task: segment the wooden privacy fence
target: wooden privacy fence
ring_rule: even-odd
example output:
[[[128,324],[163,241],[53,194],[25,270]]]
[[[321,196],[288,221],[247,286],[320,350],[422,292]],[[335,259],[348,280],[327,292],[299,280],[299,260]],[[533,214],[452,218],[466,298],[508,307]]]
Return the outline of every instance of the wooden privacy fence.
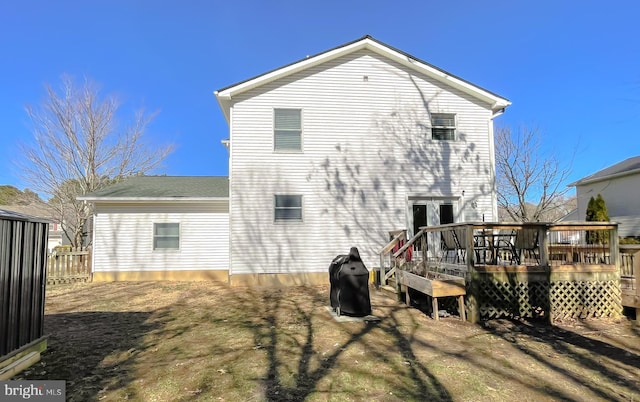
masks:
[[[75,247],[71,247],[64,249],[56,249],[48,256],[47,277],[47,284],[69,283],[78,282],[88,282],[92,280],[91,265],[91,248]]]

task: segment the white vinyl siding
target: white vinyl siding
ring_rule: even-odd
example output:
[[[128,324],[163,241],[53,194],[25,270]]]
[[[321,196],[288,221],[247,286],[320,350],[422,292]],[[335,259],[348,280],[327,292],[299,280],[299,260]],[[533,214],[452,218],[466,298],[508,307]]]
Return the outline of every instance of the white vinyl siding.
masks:
[[[293,152],[302,150],[302,133],[301,110],[297,109],[274,109],[274,151],[286,151]]]
[[[180,245],[180,224],[172,222],[170,223],[163,222],[161,223],[153,223],[153,250],[178,250]]]
[[[113,204],[97,203],[94,224],[93,266],[96,272],[125,271],[168,271],[191,270],[227,270],[229,266],[229,219],[227,203],[195,204],[186,203],[180,204],[156,203],[150,202],[145,204]],[[180,222],[180,250],[161,250],[166,252],[153,251],[152,225],[159,222]]]
[[[619,223],[618,234],[623,237],[628,236],[640,236],[640,204],[638,201],[640,198],[640,173],[637,173],[580,185],[576,186],[577,206],[577,220],[584,220],[586,217],[586,211],[590,198],[601,194],[605,202],[610,220]]]
[[[348,253],[351,246],[357,246],[368,268],[373,270],[379,263],[378,252],[388,240],[388,231],[408,227],[408,196],[459,198],[459,211],[464,220],[492,221],[494,192],[490,136],[491,106],[367,50],[362,50],[253,89],[234,98],[231,127],[232,153],[230,171],[231,262],[233,273],[269,273],[324,272],[335,255]],[[273,125],[274,107],[304,110],[301,121],[304,140],[304,153],[283,154],[273,151]],[[274,194],[299,194],[303,196],[304,225],[284,225],[274,222]],[[450,113],[456,116],[456,141],[435,141],[431,139],[431,113]]]

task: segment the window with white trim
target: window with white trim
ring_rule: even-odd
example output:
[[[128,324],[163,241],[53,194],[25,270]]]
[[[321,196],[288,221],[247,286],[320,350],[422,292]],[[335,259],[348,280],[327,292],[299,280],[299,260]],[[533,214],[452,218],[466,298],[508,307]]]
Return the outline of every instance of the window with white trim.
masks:
[[[456,140],[456,118],[455,114],[447,113],[431,113],[432,135],[432,140]]]
[[[285,151],[293,152],[302,150],[302,141],[301,137],[302,133],[301,118],[301,109],[274,109],[274,151]]]
[[[302,195],[275,195],[274,206],[275,204],[274,213],[274,221],[302,221]]]
[[[180,242],[180,224],[171,222],[153,223],[153,250],[178,250]]]

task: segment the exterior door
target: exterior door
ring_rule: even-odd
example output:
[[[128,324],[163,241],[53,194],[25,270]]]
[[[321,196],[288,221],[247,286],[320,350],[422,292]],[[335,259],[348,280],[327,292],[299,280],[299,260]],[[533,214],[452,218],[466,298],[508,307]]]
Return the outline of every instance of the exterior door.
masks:
[[[410,201],[411,206],[409,220],[409,227],[411,231],[408,237],[412,237],[419,232],[419,227],[430,226],[435,226],[443,224],[454,223],[456,220],[456,212],[457,200],[451,199],[441,199],[426,198],[422,199],[415,199]],[[440,238],[439,233],[431,233],[427,237],[429,256],[434,257],[432,250],[439,250],[440,246]],[[421,244],[417,242],[414,247],[419,252]]]
[[[411,232],[411,236],[415,235],[420,229],[420,227],[428,226],[427,211],[428,209],[426,203],[424,204],[413,204],[412,207],[413,227],[413,231]]]

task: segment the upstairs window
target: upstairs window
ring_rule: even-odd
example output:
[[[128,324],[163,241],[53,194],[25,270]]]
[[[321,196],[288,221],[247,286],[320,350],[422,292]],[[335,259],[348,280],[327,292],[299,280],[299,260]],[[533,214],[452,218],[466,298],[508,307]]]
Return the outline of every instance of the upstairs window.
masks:
[[[179,223],[153,223],[153,250],[178,250],[180,241],[180,227]]]
[[[302,221],[302,195],[275,195],[275,221]]]
[[[301,109],[274,109],[274,151],[301,151],[301,136],[302,132],[301,125]]]
[[[432,135],[432,140],[456,140],[456,123],[455,114],[441,113],[431,113]]]

